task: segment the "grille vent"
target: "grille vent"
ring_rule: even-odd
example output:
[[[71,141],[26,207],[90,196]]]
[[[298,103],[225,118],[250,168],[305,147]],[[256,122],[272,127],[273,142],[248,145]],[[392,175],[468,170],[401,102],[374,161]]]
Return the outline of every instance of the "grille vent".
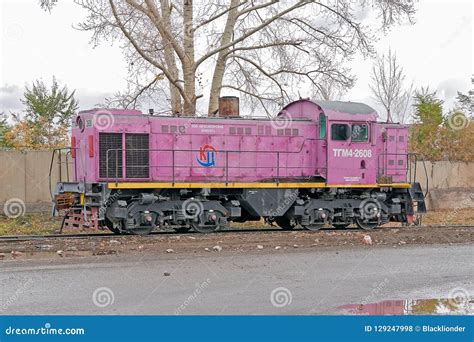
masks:
[[[99,133],[99,174],[100,178],[122,178],[122,167],[123,163],[122,156],[122,133]],[[108,157],[108,163],[106,162]]]
[[[149,134],[126,134],[126,178],[149,178]]]

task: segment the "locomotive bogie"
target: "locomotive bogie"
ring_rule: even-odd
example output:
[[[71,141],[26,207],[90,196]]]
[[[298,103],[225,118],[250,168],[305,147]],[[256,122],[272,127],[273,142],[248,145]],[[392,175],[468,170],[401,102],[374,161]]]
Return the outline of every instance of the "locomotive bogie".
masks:
[[[196,189],[184,191],[180,189],[102,190],[107,188],[107,183],[92,186],[97,192],[90,192],[83,196],[85,202],[76,204],[76,208],[98,206],[97,219],[101,225],[116,233],[147,234],[153,231],[173,229],[181,232],[191,230],[203,233],[208,233],[227,228],[231,222],[258,221],[262,219],[269,223],[277,225],[287,231],[298,227],[310,230],[318,230],[326,226],[332,226],[342,229],[354,224],[361,229],[372,229],[391,221],[404,221],[408,215],[413,215],[412,198],[408,189],[379,188],[375,189],[339,189],[335,188],[285,189],[265,189],[253,188],[231,189]]]

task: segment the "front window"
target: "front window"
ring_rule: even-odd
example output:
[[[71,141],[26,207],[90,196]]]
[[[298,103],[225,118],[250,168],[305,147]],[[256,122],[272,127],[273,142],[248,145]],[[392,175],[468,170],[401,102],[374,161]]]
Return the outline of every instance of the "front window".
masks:
[[[348,139],[350,135],[350,129],[348,125],[346,124],[332,124],[331,127],[331,139],[337,141],[344,141]]]
[[[352,136],[352,142],[364,142],[368,141],[368,125],[366,124],[352,124],[352,133],[351,138]]]

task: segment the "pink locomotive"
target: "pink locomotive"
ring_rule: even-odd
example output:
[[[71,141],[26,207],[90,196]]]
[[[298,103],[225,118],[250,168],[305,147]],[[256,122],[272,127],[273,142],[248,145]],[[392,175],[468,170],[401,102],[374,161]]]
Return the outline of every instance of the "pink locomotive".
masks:
[[[224,227],[231,221],[242,222],[264,218],[269,223],[275,222],[284,230],[299,226],[315,231],[328,224],[342,229],[353,223],[361,228],[370,229],[389,221],[412,222],[413,216],[426,210],[420,184],[411,181],[414,175],[410,156],[407,152],[407,125],[376,123],[377,113],[367,105],[349,102],[299,100],[288,105],[273,119],[230,117],[178,117],[146,115],[134,110],[96,109],[80,112],[74,120],[72,132],[70,155],[73,161],[73,182],[58,182],[55,194],[57,207],[86,216],[95,226],[105,226],[117,233],[131,233],[144,234],[156,230],[170,228],[182,231],[192,229],[201,232],[211,232]]]

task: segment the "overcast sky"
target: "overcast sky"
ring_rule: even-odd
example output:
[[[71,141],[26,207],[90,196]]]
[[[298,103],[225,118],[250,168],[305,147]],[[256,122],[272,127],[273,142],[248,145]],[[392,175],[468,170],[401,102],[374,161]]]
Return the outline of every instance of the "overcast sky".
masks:
[[[62,83],[67,84],[70,89],[75,89],[82,110],[104,101],[104,97],[125,88],[127,69],[119,47],[106,44],[94,48],[89,44],[90,34],[76,30],[71,25],[82,20],[86,13],[70,0],[60,0],[51,13],[44,12],[40,8],[37,0],[2,0],[0,5],[1,13],[0,26],[2,30],[0,53],[1,72],[0,77],[0,112],[21,111],[20,99],[26,84],[40,78],[49,83],[53,75]],[[438,91],[438,95],[446,102],[445,109],[451,107],[458,90],[467,93],[471,87],[470,78],[473,71],[473,10],[472,0],[421,0],[417,5],[416,24],[396,27],[387,35],[380,38],[376,45],[377,51],[384,53],[390,47],[396,52],[400,63],[404,68],[408,81],[414,80],[415,86],[428,86]],[[356,58],[349,64],[358,78],[354,88],[345,96],[345,100],[364,102],[379,109],[371,97],[368,86],[372,61],[371,59]]]

